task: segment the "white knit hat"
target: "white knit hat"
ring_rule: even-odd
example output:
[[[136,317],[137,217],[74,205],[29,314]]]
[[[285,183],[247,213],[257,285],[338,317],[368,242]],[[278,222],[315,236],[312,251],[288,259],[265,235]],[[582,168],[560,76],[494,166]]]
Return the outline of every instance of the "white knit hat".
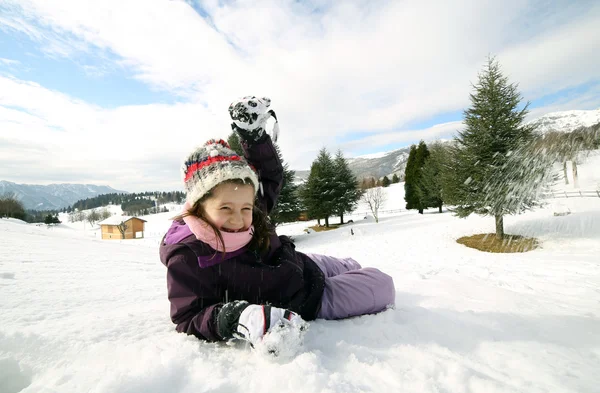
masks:
[[[225,140],[221,140],[211,139],[204,145],[197,148],[186,158],[182,167],[182,172],[186,193],[186,201],[192,205],[219,184],[226,180],[241,179],[250,179],[254,188],[255,196],[259,188],[259,182],[258,177],[254,169],[248,163],[245,159],[232,150]]]

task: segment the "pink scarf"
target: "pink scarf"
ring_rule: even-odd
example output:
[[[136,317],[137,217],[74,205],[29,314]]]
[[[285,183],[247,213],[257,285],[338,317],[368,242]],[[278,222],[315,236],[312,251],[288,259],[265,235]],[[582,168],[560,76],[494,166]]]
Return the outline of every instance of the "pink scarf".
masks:
[[[254,227],[250,226],[248,230],[235,233],[220,231],[226,249],[223,250],[222,246],[215,234],[213,229],[205,222],[201,219],[193,215],[189,215],[182,218],[196,238],[212,247],[214,249],[220,252],[231,252],[236,251],[247,245],[251,241]],[[184,213],[190,210],[191,206],[187,201],[184,206]]]

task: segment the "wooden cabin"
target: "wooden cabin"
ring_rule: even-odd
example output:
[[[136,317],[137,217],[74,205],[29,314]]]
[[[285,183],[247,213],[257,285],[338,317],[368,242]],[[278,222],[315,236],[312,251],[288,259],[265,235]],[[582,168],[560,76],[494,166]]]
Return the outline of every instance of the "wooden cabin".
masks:
[[[98,223],[101,227],[101,239],[136,239],[143,238],[144,236],[145,225],[146,221],[137,217],[127,216],[112,216]]]

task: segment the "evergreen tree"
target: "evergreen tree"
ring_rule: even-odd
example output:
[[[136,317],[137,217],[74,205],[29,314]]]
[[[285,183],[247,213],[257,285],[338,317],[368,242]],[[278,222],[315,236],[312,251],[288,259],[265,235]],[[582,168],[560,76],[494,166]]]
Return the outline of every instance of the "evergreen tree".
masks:
[[[302,197],[304,205],[306,206],[309,217],[319,219],[324,218],[326,227],[329,226],[328,218],[335,213],[334,173],[335,169],[330,153],[325,148],[321,149],[317,158],[313,161],[308,179],[302,191]]]
[[[385,187],[389,187],[389,186],[391,183],[388,177],[387,176],[383,176],[385,177],[382,180],[382,186]]]
[[[48,225],[53,224],[60,224],[61,222],[57,216],[51,214],[47,214],[44,219],[44,223]]]
[[[405,185],[404,183],[405,194],[404,198],[406,202],[405,209],[414,209],[416,205],[416,193],[414,175],[413,175],[415,166],[416,152],[416,145],[411,145],[405,169]]]
[[[504,234],[503,215],[520,213],[536,205],[537,185],[542,177],[535,172],[538,168],[530,164],[530,158],[525,154],[512,154],[530,143],[534,136],[532,127],[523,124],[528,111],[528,103],[520,109],[521,96],[515,84],[511,84],[503,74],[497,61],[490,56],[484,69],[478,76],[478,82],[473,86],[474,92],[470,94],[471,105],[464,113],[465,129],[457,134],[456,147],[452,149],[449,171],[450,175],[444,180],[444,196],[446,203],[454,205],[456,214],[460,217],[466,217],[472,213],[495,216],[496,237],[502,239]]]
[[[334,159],[334,185],[335,189],[334,194],[334,200],[336,213],[340,216],[340,224],[344,224],[344,213],[353,211],[362,196],[362,193],[356,177],[349,167],[347,162],[342,153],[341,150],[338,150]]]
[[[392,184],[395,184],[400,182],[400,180],[397,175],[397,174],[394,173],[394,174],[392,178]]]
[[[231,146],[229,147],[239,155],[243,157],[244,155],[243,149],[240,141],[238,135],[234,132],[232,132],[227,139],[227,143]]]
[[[423,214],[423,210],[427,207],[424,199],[424,193],[421,186],[422,169],[425,163],[425,161],[429,156],[429,151],[424,141],[420,141],[418,147],[412,145],[410,151],[405,172],[405,191],[406,209],[417,209],[420,214]]]
[[[438,207],[440,214],[442,211],[443,200],[442,183],[443,171],[445,163],[448,161],[448,152],[446,147],[437,141],[436,143],[432,144],[429,151],[430,155],[425,161],[422,171],[419,187],[423,195],[424,203],[426,207]]]
[[[279,146],[275,144],[275,148],[280,159],[283,165],[283,185],[276,203],[269,216],[274,225],[285,222],[291,222],[295,221],[299,218],[301,210],[300,200],[298,190],[298,185],[294,184],[295,172],[289,169],[289,165],[283,161],[280,151]]]
[[[417,207],[419,214],[423,214],[423,210],[428,207],[426,201],[425,192],[422,185],[423,169],[425,162],[429,157],[430,154],[427,146],[424,141],[420,141],[419,146],[418,144],[415,160],[415,176],[417,196]]]

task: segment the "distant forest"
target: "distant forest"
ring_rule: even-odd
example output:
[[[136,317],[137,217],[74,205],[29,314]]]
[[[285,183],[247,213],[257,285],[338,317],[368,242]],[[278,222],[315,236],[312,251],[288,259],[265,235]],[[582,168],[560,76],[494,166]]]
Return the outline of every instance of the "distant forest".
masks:
[[[182,203],[185,199],[185,193],[180,191],[174,191],[170,192],[153,192],[131,193],[126,194],[122,193],[114,193],[98,195],[98,196],[77,201],[71,206],[61,211],[69,213],[75,210],[87,210],[110,205],[120,205],[123,211],[129,215],[135,215],[159,205],[167,203]]]
[[[21,219],[31,223],[45,222],[48,223],[58,223],[58,213],[72,213],[76,211],[80,211],[94,209],[111,205],[120,205],[125,215],[145,215],[168,211],[166,208],[161,209],[157,206],[167,203],[182,203],[185,199],[185,193],[180,191],[166,192],[157,192],[130,193],[126,194],[120,193],[103,194],[98,196],[77,201],[71,206],[58,210],[44,210],[42,211],[29,209],[25,210],[15,195],[0,195],[0,217],[12,217]]]

